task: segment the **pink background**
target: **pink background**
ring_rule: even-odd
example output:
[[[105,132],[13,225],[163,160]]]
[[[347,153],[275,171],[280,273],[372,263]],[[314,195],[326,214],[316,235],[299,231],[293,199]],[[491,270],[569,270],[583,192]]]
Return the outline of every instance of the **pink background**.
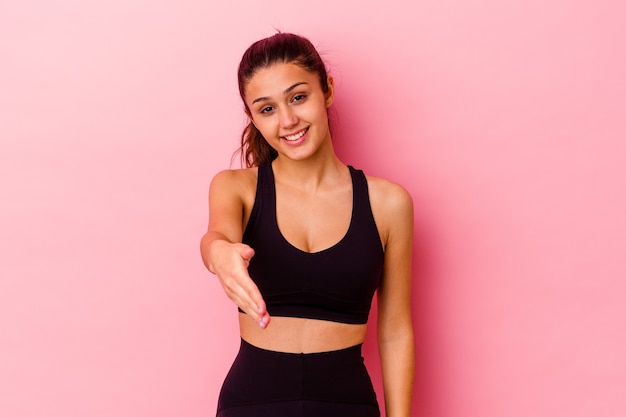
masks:
[[[615,0],[526,0],[339,2],[335,0],[252,2],[114,0],[95,2],[72,0],[1,0],[0,5],[0,415],[10,417],[196,417],[213,415],[219,386],[237,350],[236,310],[201,263],[198,246],[207,222],[206,194],[211,176],[228,166],[244,122],[235,79],[237,61],[248,44],[279,29],[307,35],[322,51],[336,79],[335,142],[343,161],[403,184],[414,195],[416,220],[414,312],[418,350],[414,415],[434,417],[616,417],[626,415],[626,223],[626,24],[626,2]],[[364,351],[379,394],[381,386],[372,326]]]

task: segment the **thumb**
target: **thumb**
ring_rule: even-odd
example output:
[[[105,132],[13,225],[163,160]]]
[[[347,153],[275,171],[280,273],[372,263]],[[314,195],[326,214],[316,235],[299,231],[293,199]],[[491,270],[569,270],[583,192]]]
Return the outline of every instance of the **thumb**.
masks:
[[[250,247],[246,245],[242,245],[241,249],[239,251],[240,255],[244,260],[249,261],[253,257],[255,253],[254,250]]]

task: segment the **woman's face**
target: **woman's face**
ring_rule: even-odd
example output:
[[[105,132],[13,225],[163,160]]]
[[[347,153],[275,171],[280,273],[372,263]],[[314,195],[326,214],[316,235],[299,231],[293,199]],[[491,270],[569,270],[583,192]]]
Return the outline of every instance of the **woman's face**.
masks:
[[[277,63],[256,72],[245,87],[245,101],[254,124],[269,144],[281,155],[293,159],[305,159],[314,155],[320,150],[331,145],[327,110],[333,100],[333,78],[328,79],[328,91],[325,95],[321,87],[318,75],[310,72],[295,64],[289,63]]]

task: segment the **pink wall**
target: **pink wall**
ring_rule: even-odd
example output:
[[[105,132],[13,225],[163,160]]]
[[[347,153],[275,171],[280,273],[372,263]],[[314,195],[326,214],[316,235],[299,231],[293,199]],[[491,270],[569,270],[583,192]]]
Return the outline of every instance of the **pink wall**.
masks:
[[[414,414],[435,417],[626,416],[626,317],[625,294],[626,130],[626,2],[614,0],[378,2],[294,1],[255,2],[159,1],[4,0],[0,5],[0,415],[14,417],[135,417],[208,416],[214,413],[217,392],[237,347],[236,312],[199,260],[198,241],[206,226],[206,194],[211,176],[228,165],[243,122],[234,75],[238,59],[249,43],[278,29],[308,35],[324,53],[337,82],[335,138],[340,155],[347,162],[404,184],[414,196],[416,211],[415,321],[419,348]],[[378,390],[381,382],[372,337],[365,350]]]

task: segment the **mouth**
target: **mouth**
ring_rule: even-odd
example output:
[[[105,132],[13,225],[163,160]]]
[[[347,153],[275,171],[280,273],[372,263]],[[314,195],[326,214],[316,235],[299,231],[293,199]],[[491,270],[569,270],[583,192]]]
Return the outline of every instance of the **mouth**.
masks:
[[[301,130],[291,135],[283,136],[282,138],[287,141],[292,141],[290,142],[296,141],[306,134],[308,130],[308,126],[307,128]]]

